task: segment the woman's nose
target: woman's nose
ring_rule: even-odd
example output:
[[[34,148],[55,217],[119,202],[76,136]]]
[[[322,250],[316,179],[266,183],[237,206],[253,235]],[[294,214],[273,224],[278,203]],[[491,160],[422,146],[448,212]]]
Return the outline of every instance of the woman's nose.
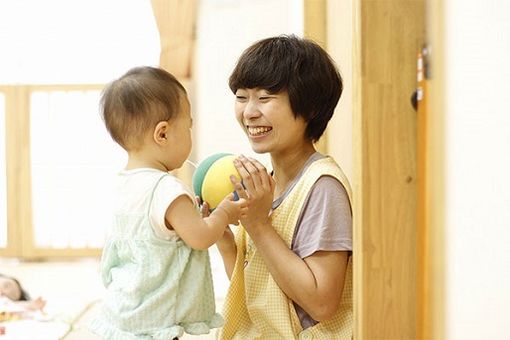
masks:
[[[243,115],[246,119],[251,119],[259,117],[261,114],[261,113],[256,102],[252,100],[249,100],[244,108]]]

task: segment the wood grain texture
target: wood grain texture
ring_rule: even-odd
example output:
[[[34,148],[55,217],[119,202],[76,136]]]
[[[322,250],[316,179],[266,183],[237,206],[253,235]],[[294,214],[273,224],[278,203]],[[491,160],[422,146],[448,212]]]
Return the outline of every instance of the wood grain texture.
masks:
[[[1,87],[0,90],[4,93],[5,99],[6,129],[6,151],[7,201],[7,248],[0,250],[0,255],[5,256],[14,256],[22,253],[24,244],[22,236],[27,227],[28,217],[23,205],[27,203],[26,196],[26,190],[27,170],[28,145],[26,140],[27,136],[24,132],[24,127],[27,122],[27,90],[24,88],[14,87]]]
[[[417,194],[416,175],[416,113],[410,103],[410,97],[416,86],[416,53],[423,43],[424,25],[424,0],[406,1],[402,0],[372,1],[360,0],[354,6],[354,39],[358,40],[355,44],[353,62],[354,101],[353,108],[354,112],[355,194],[354,211],[355,235],[355,277],[356,339],[414,339],[416,335],[416,266],[417,262],[416,245],[416,198]]]
[[[419,309],[420,324],[418,330],[418,339],[445,339],[445,332],[445,243],[445,169],[445,100],[444,96],[445,88],[445,72],[444,57],[446,49],[444,38],[444,2],[435,0],[427,2],[427,38],[432,48],[431,59],[432,75],[426,87],[429,93],[426,108],[426,115],[422,124],[426,127],[423,133],[423,142],[421,152],[423,169],[424,187],[420,199],[424,204],[420,206],[420,212],[424,217],[425,223],[421,231],[425,241],[422,245],[421,259],[419,270],[423,273],[419,287],[421,299]]]

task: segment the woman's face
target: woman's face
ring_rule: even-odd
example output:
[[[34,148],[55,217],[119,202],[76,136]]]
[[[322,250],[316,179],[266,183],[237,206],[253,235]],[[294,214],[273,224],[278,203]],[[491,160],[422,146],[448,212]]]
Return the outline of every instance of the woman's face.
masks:
[[[290,104],[288,93],[284,91],[274,94],[269,93],[266,89],[253,88],[255,89],[237,89],[235,107],[236,118],[248,137],[253,150],[258,153],[270,153],[274,154],[282,152],[286,152],[301,148],[303,144],[309,142],[305,136],[306,124],[305,120],[301,117],[295,117]]]
[[[13,279],[5,277],[0,277],[0,296],[4,296],[8,298],[13,301],[16,301],[20,299],[21,295],[21,290],[19,286]]]

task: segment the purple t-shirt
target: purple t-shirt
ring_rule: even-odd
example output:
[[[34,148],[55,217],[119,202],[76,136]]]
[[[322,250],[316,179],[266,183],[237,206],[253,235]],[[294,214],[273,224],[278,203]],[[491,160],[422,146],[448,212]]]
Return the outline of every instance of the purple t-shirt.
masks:
[[[338,180],[330,176],[321,176],[312,187],[303,207],[294,232],[291,248],[297,255],[304,259],[317,251],[352,251],[352,218],[351,207],[346,190]],[[294,187],[308,166],[315,161],[326,157],[316,151],[307,161],[300,172],[287,188],[284,193],[273,202],[273,209],[277,208]],[[294,303],[295,307],[303,329],[313,326],[317,323],[301,307]]]

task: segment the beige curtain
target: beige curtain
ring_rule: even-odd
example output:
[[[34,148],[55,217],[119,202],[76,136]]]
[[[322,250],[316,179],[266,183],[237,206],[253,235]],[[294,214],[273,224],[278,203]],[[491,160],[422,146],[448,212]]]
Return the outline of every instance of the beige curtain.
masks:
[[[161,48],[160,59],[160,66],[182,80],[189,79],[191,75],[193,48],[195,37],[195,30],[197,6],[197,0],[151,0],[153,10],[160,36],[160,44]]]
[[[193,52],[195,37],[195,31],[197,7],[197,0],[151,0],[152,7],[160,36],[160,48],[161,46],[159,65],[164,69],[176,76],[187,89],[189,95],[192,84],[192,74]],[[174,175],[191,186],[191,180],[194,168],[185,163],[182,168],[172,171]]]

